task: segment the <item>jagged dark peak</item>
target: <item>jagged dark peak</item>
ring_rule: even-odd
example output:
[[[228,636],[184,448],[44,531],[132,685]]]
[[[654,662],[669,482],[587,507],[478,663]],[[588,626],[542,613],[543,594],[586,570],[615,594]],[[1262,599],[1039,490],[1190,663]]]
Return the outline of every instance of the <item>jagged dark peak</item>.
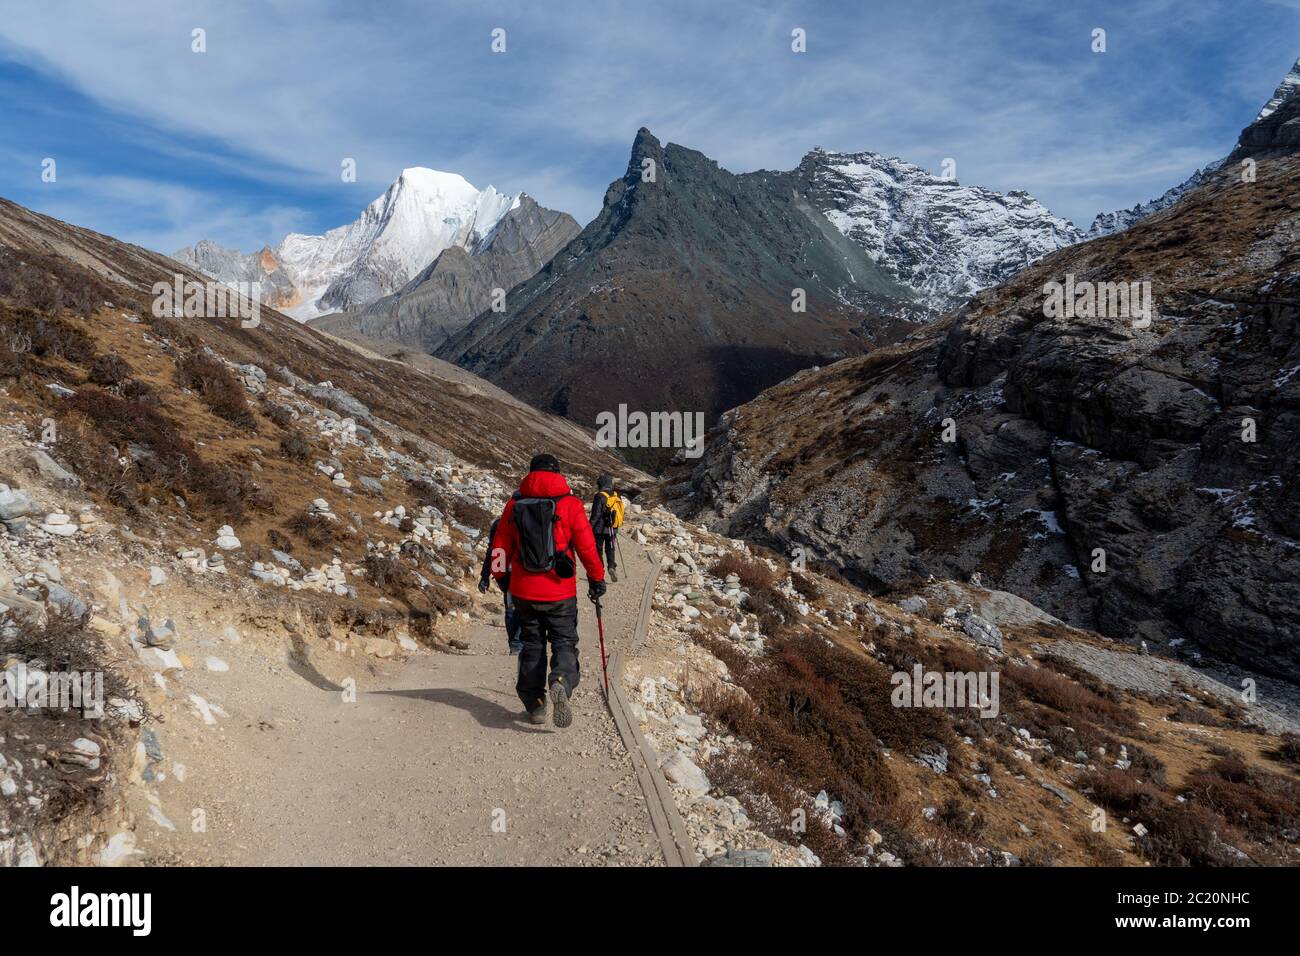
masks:
[[[1272,158],[1293,154],[1300,150],[1300,95],[1291,95],[1282,99],[1275,108],[1262,111],[1260,118],[1242,131],[1236,148],[1229,158],[1229,162],[1235,163],[1247,158],[1261,159]]]

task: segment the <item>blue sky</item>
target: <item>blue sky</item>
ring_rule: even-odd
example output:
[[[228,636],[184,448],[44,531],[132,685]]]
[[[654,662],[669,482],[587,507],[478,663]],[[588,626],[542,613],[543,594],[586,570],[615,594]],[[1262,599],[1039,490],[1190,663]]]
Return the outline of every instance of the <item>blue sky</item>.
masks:
[[[1300,53],[1300,0],[923,0],[803,2],[533,0],[375,3],[83,2],[6,3],[0,32],[0,194],[40,211],[168,253],[202,237],[250,251],[293,231],[318,232],[351,220],[408,165],[458,171],[477,186],[529,194],[586,222],[597,213],[607,183],[622,174],[636,128],[645,125],[662,139],[700,149],[732,171],[793,167],[811,146],[893,154],[937,172],[946,156],[956,159],[958,179],[1002,190],[1023,188],[1085,228],[1095,213],[1152,198],[1202,164],[1224,155]],[[807,30],[807,53],[789,50],[793,27]],[[47,156],[57,161],[57,182],[41,182],[41,163]],[[357,182],[341,182],[342,159],[357,160]],[[1107,30],[1107,52],[1091,52],[1091,31]],[[191,52],[193,29],[206,30],[207,53]],[[491,32],[506,30],[506,53],[491,52]]]

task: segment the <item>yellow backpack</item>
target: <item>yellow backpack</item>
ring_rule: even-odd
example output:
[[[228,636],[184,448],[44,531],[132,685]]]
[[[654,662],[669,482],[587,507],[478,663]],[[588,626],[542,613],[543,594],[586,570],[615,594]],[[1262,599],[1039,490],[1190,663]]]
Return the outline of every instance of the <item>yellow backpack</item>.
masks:
[[[623,522],[625,511],[625,506],[621,497],[615,492],[607,492],[601,491],[600,494],[604,497],[607,508],[613,512],[613,517],[611,525],[614,529],[620,528]]]

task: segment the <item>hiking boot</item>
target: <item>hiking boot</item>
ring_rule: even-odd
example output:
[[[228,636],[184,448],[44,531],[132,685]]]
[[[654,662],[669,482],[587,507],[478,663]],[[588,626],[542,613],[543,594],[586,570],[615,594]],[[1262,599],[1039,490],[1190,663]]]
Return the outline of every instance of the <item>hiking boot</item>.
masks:
[[[618,580],[618,575],[616,570],[610,567],[609,572],[610,581],[617,582]]]
[[[551,683],[550,694],[553,710],[553,723],[556,728],[567,728],[572,722],[573,716],[568,693],[561,679]]]
[[[547,706],[545,698],[538,698],[535,706],[528,710],[528,716],[530,723],[537,725],[545,724],[547,713]]]

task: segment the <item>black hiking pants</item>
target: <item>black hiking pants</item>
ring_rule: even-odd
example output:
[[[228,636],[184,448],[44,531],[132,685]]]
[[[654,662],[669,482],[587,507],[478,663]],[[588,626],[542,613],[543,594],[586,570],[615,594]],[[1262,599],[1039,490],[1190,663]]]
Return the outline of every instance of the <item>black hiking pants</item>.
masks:
[[[545,697],[551,683],[562,677],[566,688],[571,695],[579,681],[577,614],[577,597],[557,602],[536,602],[514,597],[515,615],[522,647],[519,656],[516,690],[521,701],[528,710],[535,709]],[[551,647],[549,681],[546,655],[548,642]]]
[[[608,570],[616,570],[616,530],[612,530],[596,536],[598,546],[603,552],[604,567]]]

